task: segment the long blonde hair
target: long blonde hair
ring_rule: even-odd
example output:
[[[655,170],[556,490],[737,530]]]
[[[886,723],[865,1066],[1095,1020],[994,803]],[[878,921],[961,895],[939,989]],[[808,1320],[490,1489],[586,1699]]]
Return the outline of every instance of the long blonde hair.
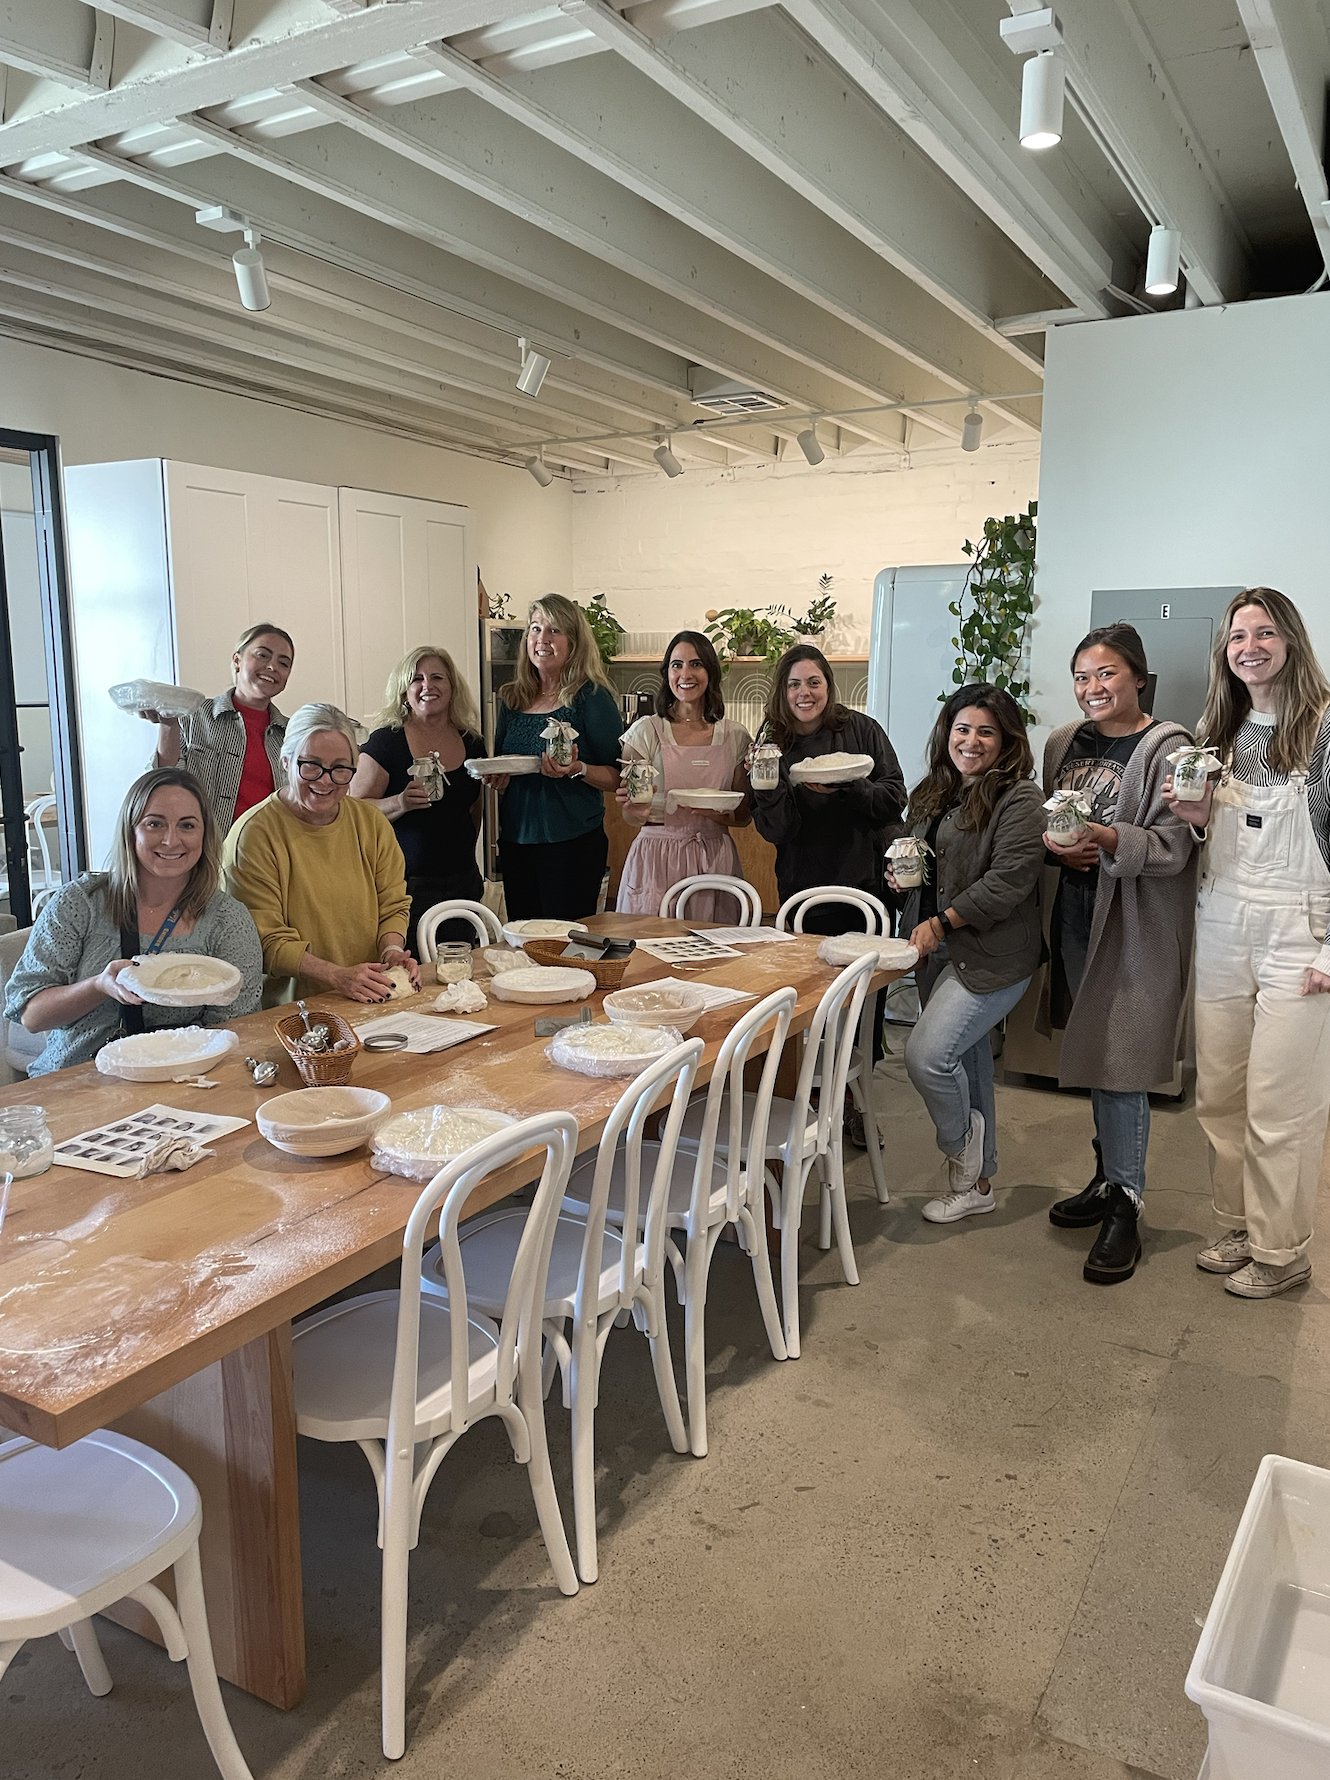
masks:
[[[1266,762],[1280,774],[1307,770],[1330,697],[1330,683],[1319,664],[1302,617],[1293,602],[1275,589],[1259,586],[1245,590],[1231,600],[1215,638],[1207,697],[1197,737],[1227,760],[1237,732],[1252,708],[1249,691],[1228,666],[1227,647],[1234,616],[1243,606],[1254,605],[1264,610],[1286,644],[1287,660],[1275,681],[1276,724],[1267,745]]]
[[[203,788],[191,773],[177,767],[153,769],[133,782],[121,806],[111,852],[110,867],[103,884],[111,918],[117,927],[138,926],[138,864],[134,832],[157,791],[176,786],[190,793],[198,802],[203,824],[203,848],[178,903],[181,914],[198,920],[218,889],[221,845],[217,826]]]
[[[527,632],[537,612],[542,613],[552,627],[569,639],[569,654],[564,666],[559,691],[560,704],[568,704],[583,685],[590,682],[613,693],[614,689],[604,668],[594,634],[580,606],[562,594],[548,594],[532,602],[528,612]],[[527,639],[525,635],[512,680],[500,688],[500,695],[510,709],[522,711],[541,696],[540,677],[527,649]]]
[[[448,716],[453,726],[459,733],[481,734],[481,719],[474,695],[467,681],[458,671],[448,650],[428,643],[409,651],[392,670],[386,683],[384,707],[373,720],[373,726],[401,729],[410,715],[406,697],[407,691],[421,663],[428,658],[437,658],[445,669],[452,689]]]

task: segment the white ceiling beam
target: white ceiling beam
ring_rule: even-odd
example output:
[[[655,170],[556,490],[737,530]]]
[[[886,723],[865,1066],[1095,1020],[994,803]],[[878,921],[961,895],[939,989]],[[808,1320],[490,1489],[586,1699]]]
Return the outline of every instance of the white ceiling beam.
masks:
[[[696,125],[662,86],[645,81],[624,60],[592,65],[578,62],[503,82],[441,44],[419,54],[502,114],[685,225],[843,323],[962,393],[1009,389],[1015,374],[1023,385],[1042,368],[1022,349],[1008,347],[986,321],[982,330],[963,325],[894,263],[886,262],[748,154]],[[1052,293],[1045,282],[1027,277],[1014,287],[1047,299]],[[1032,433],[1038,430],[1034,410],[1021,417]]]
[[[698,303],[623,272],[607,260],[592,258],[565,237],[543,230],[454,184],[444,205],[434,172],[348,132],[297,136],[284,142],[282,153],[194,119],[192,125],[235,157],[368,217],[372,217],[657,346],[764,389],[796,407],[831,410],[863,405],[862,398],[892,401],[902,397],[874,383],[847,379],[769,349],[747,316],[733,326]],[[238,199],[226,169],[204,161],[189,169],[195,181],[208,180],[213,202],[231,203],[253,216],[256,207]],[[909,365],[903,368],[917,389],[905,399],[916,401],[949,393]],[[797,327],[809,327],[808,313],[772,285]],[[640,238],[652,228],[653,216],[644,215],[633,233],[645,252],[660,253]],[[882,364],[861,336],[856,345],[873,371]],[[708,245],[689,237],[682,266],[684,277],[697,256],[688,248]],[[949,437],[959,430],[939,417],[934,426]],[[855,427],[872,437],[874,424],[868,419]],[[680,266],[669,267],[669,283],[679,283]],[[484,143],[474,145],[479,160],[485,161]],[[818,323],[819,337],[834,325]],[[657,229],[668,219],[653,217]]]
[[[455,188],[446,207],[447,222],[499,247],[508,275],[535,279],[560,278],[564,300],[609,306],[616,315],[664,315],[677,307],[672,335],[657,338],[740,379],[776,377],[787,401],[797,366],[871,399],[926,401],[952,392],[936,375],[886,353],[865,335],[832,317],[814,314],[781,286],[555,147],[542,145],[508,119],[482,111],[473,97],[461,93],[383,118],[306,82],[301,89],[345,130],[333,153],[315,151],[321,168],[355,167],[357,182],[389,194],[404,184],[403,161],[425,173],[426,213],[440,211],[434,178],[441,176]],[[310,139],[297,137],[284,146],[294,160],[309,155]],[[357,136],[363,149],[387,151],[389,163],[350,153]],[[785,368],[762,361],[761,347],[790,361]],[[642,287],[615,285],[614,272]],[[801,394],[796,399],[818,407],[819,399]]]
[[[99,14],[80,0],[42,0],[36,5],[27,0],[0,0],[0,61],[37,77],[53,79],[65,86],[90,91],[104,90],[109,76],[105,26],[99,26]]]
[[[92,96],[53,95],[51,110],[27,111],[0,126],[0,166],[13,165],[33,155],[93,142],[185,113],[223,105],[242,94],[259,92],[464,32],[489,21],[531,10],[531,0],[394,0],[337,16],[327,13],[325,22],[292,31],[284,7],[273,8],[268,24],[274,36],[247,40],[225,55],[201,56],[142,79],[128,80]],[[67,8],[92,16],[77,0],[0,0],[0,21],[11,14],[20,44],[34,31],[49,32],[48,15],[64,20]]]
[[[1078,107],[1151,221],[1181,232],[1181,259],[1190,286],[1206,304],[1237,300],[1247,293],[1249,246],[1219,180],[1139,18],[1127,4],[1110,5],[1101,0],[1057,0],[1067,81]],[[1028,0],[1013,0],[1012,12],[1032,10]]]
[[[960,317],[989,334],[994,315],[1048,306],[1055,292],[1008,239],[832,64],[811,49],[807,38],[780,8],[713,26],[699,36],[677,35],[666,48],[653,43],[604,0],[564,0],[617,54],[859,241]],[[517,84],[537,93],[549,90],[543,81]]]
[[[782,0],[785,8],[806,32],[1079,309],[1096,318],[1112,313],[1103,294],[1114,278],[1114,248],[1097,216],[1093,225],[1085,218],[1096,207],[1086,194],[1068,195],[1035,156],[1019,148],[1015,109],[1009,117],[993,103],[993,63],[967,22],[941,8],[907,0]]]
[[[1330,271],[1330,216],[1324,207],[1330,194],[1325,167],[1327,92],[1330,87],[1330,42],[1325,21],[1311,0],[1237,0],[1238,13],[1245,27],[1327,270]]]
[[[218,42],[213,33],[214,0],[140,0],[98,0],[103,10],[150,33],[207,56],[221,55],[229,46],[229,29],[233,0],[220,0],[222,14],[225,19],[227,42]]]

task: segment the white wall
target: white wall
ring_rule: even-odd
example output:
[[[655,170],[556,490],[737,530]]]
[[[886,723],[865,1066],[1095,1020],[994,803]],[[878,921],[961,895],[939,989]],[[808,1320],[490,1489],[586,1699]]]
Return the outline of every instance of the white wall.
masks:
[[[1064,327],[1049,333],[1040,486],[1038,608],[1032,643],[1033,700],[1044,727],[1076,716],[1066,663],[1088,625],[1092,590],[1266,584],[1284,591],[1301,607],[1324,664],[1330,665],[1330,581],[1325,558],[1326,521],[1330,511],[1330,293]]]
[[[568,484],[561,479],[544,491],[521,469],[399,439],[377,431],[110,365],[93,359],[0,339],[0,423],[10,428],[57,434],[65,464],[160,457],[335,486],[347,486],[462,504],[473,509],[477,530],[477,559],[489,594],[512,593],[517,608],[543,591],[569,589],[572,579]]]
[[[976,534],[986,516],[1016,511],[1037,491],[1039,442],[988,446],[971,455],[949,448],[915,452],[903,462],[893,456],[830,458],[816,469],[797,463],[710,472],[691,469],[675,481],[656,475],[588,483],[571,497],[575,597],[584,600],[603,590],[611,610],[629,630],[658,632],[700,623],[707,609],[780,603],[800,614],[817,593],[819,576],[830,572],[839,609],[833,648],[843,653],[867,653],[873,581],[883,566],[960,562],[962,542]]]

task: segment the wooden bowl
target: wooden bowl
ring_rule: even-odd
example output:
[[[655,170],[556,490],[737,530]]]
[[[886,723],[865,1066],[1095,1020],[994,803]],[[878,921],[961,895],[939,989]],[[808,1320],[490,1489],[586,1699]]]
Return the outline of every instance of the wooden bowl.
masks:
[[[331,1028],[333,1040],[344,1039],[349,1041],[347,1047],[339,1051],[304,1053],[297,1048],[297,1041],[306,1028],[299,1012],[277,1021],[276,1030],[278,1038],[294,1062],[302,1080],[308,1087],[341,1086],[349,1082],[354,1062],[361,1049],[360,1040],[348,1022],[338,1014],[320,1009],[311,1014],[311,1023],[325,1023]]]
[[[599,990],[619,988],[634,954],[618,959],[608,961],[563,957],[569,942],[562,939],[546,938],[527,941],[521,949],[537,964],[547,966],[559,965],[584,970],[593,975]]]

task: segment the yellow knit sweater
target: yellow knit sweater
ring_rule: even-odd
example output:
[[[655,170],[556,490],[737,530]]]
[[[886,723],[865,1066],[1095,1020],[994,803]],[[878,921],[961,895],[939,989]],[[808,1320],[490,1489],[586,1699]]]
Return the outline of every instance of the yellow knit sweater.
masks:
[[[326,987],[300,974],[305,951],[341,966],[377,961],[381,937],[390,931],[406,936],[410,909],[402,853],[389,822],[372,804],[347,796],[333,822],[320,828],[292,814],[275,793],[245,813],[226,835],[222,863],[224,887],[249,909],[259,933],[267,979],[266,1004],[289,999],[293,988],[296,996],[319,993]]]

